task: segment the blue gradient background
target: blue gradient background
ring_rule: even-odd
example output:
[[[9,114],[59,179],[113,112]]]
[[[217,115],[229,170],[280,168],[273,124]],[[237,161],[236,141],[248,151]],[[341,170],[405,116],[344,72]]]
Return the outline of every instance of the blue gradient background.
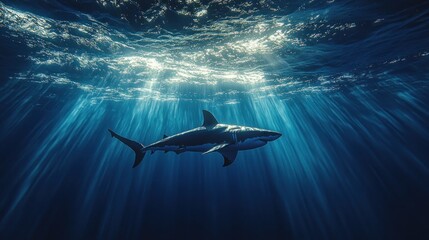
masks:
[[[426,2],[290,1],[251,2],[229,1],[217,5],[211,1],[177,2],[150,1],[136,9],[130,2],[116,8],[108,1],[1,1],[0,6],[0,107],[0,239],[429,239],[429,44],[429,6]],[[202,108],[211,111],[220,122],[271,129],[284,133],[281,138],[258,149],[240,152],[234,164],[223,169],[221,156],[217,154],[184,153],[180,155],[158,152],[144,159],[139,167],[132,169],[134,153],[108,135],[107,127],[147,145],[162,137],[199,126],[202,122]],[[263,31],[257,44],[234,48],[241,41],[256,36],[251,27],[260,22],[273,27]],[[211,47],[222,55],[206,52],[203,62],[197,54],[194,61],[187,56]],[[152,22],[136,16],[137,9],[145,16],[156,16]],[[281,38],[264,38],[268,33]],[[138,65],[153,55],[155,59]]]

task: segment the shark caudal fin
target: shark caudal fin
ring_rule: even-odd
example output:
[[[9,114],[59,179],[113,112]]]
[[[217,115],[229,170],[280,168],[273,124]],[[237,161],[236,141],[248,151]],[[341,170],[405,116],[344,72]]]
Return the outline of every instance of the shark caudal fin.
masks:
[[[140,164],[140,163],[143,159],[146,152],[146,151],[142,150],[144,149],[144,145],[135,141],[128,139],[119,135],[112,130],[110,129],[107,130],[111,133],[111,136],[115,138],[116,138],[120,141],[125,144],[132,149],[135,153],[135,161],[133,167],[134,168]]]

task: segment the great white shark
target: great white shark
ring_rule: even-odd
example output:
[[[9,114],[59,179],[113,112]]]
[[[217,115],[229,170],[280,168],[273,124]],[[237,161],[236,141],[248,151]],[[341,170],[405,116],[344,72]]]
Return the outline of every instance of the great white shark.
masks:
[[[112,130],[108,129],[112,136],[128,146],[135,152],[135,159],[133,168],[139,165],[143,159],[146,152],[163,151],[165,152],[172,151],[178,154],[188,151],[195,152],[201,152],[204,154],[215,152],[220,153],[224,159],[224,167],[233,163],[236,158],[238,151],[252,149],[264,146],[267,142],[275,140],[283,134],[278,132],[250,127],[224,124],[220,124],[210,112],[203,110],[203,114],[204,120],[202,126],[170,136],[164,135],[164,138],[147,146],[119,135]]]

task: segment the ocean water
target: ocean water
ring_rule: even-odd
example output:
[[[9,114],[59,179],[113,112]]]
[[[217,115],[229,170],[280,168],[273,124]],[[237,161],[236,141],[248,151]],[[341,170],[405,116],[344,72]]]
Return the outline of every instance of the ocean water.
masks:
[[[427,1],[294,1],[174,0],[170,1],[98,0],[1,0],[0,8],[0,239],[429,239],[429,5]],[[240,152],[232,165],[224,168],[221,154],[184,153],[180,154],[156,152],[133,169],[133,152],[108,134],[108,128],[144,144],[149,144],[163,137],[202,125],[202,109],[210,110],[220,122],[264,128],[281,132],[284,136],[260,148]]]

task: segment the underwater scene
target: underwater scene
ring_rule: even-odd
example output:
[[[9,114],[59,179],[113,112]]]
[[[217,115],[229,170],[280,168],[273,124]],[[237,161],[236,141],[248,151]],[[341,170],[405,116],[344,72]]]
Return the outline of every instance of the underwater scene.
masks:
[[[250,0],[0,0],[0,239],[349,239],[429,239],[429,1]]]

